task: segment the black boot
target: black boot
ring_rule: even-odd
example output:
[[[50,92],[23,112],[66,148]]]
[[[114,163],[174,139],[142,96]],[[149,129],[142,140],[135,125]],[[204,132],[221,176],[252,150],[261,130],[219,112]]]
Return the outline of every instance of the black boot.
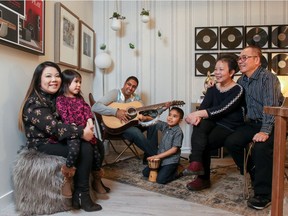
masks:
[[[91,200],[89,192],[74,192],[72,200],[72,205],[74,209],[80,209],[80,208],[87,212],[98,211],[102,209],[101,205],[95,203]]]

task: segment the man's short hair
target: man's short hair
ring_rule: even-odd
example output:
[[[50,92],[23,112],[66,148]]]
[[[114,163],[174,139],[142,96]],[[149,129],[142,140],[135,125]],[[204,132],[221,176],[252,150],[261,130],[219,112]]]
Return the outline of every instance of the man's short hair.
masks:
[[[125,83],[126,83],[130,80],[134,80],[137,84],[138,87],[139,82],[137,77],[133,76],[129,76],[126,80]]]

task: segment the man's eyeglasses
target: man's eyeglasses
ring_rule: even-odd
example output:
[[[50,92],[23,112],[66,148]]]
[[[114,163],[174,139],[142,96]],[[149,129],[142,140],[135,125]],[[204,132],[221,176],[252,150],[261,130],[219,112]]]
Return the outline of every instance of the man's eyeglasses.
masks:
[[[256,57],[258,56],[252,56],[242,55],[244,56],[239,56],[237,60],[237,61],[241,61],[245,62],[248,58]]]

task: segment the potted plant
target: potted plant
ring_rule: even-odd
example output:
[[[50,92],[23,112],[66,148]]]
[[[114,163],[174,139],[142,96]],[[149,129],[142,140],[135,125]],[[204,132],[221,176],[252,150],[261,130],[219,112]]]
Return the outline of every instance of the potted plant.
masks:
[[[145,10],[143,7],[142,10],[140,14],[141,18],[142,16],[142,21],[143,23],[147,23],[150,19],[149,14],[150,16],[149,10]]]
[[[114,12],[111,18],[110,16],[110,19],[112,19],[111,28],[115,31],[116,31],[120,30],[121,26],[121,20],[123,20],[127,18],[123,16],[116,12]]]

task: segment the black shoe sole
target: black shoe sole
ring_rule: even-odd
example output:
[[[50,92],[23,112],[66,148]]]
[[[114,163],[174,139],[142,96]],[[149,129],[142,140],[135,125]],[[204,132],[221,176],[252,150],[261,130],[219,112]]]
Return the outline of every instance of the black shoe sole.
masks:
[[[249,202],[247,202],[247,206],[254,209],[258,210],[262,210],[266,208],[271,205],[271,202],[268,203],[264,206],[256,206],[252,204]]]

